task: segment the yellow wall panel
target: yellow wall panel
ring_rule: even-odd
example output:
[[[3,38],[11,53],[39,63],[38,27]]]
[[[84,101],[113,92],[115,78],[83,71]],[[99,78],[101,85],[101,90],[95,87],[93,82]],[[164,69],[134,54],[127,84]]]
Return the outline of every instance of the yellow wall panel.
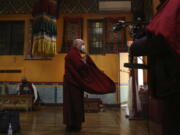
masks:
[[[123,84],[127,84],[129,80],[129,69],[125,67],[124,68],[124,63],[128,63],[128,53],[121,53],[120,56],[120,83]]]
[[[19,67],[22,71],[22,73],[1,73],[0,76],[0,81],[19,81],[22,76],[26,76],[30,81],[37,82],[62,82],[63,80],[64,68],[64,58],[66,54],[60,53],[54,57],[50,60],[25,60],[25,56],[0,56],[0,68],[3,68],[4,65],[7,70],[9,68],[14,69],[18,69]],[[126,17],[126,20],[130,21],[132,19],[132,15],[130,14],[75,14],[77,15],[71,14],[62,14],[64,15],[60,15],[59,19],[57,21],[57,28],[58,32],[57,41],[57,51],[59,51],[61,47],[62,43],[63,35],[63,18],[64,16],[75,17],[82,17],[84,21],[83,22],[83,38],[85,41],[86,46],[87,48],[88,44],[87,19],[94,19],[108,17]],[[91,55],[92,58],[100,69],[104,72],[116,82],[119,82],[119,55],[117,54],[106,54],[104,55]],[[3,20],[25,20],[25,49],[26,49],[28,45],[27,38],[27,34],[28,36],[27,30],[28,20],[32,18],[31,15],[0,15],[0,21]],[[131,38],[128,35],[128,31],[127,33],[127,39]],[[26,51],[25,54],[26,56]]]
[[[158,1],[160,0],[153,0],[153,10],[154,14],[158,11],[156,9],[160,2]]]

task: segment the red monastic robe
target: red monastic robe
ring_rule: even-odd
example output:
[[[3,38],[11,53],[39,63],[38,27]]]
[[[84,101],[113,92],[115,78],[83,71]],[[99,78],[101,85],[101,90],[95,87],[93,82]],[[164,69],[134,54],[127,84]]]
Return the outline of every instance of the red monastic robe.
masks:
[[[83,95],[83,91],[96,94],[103,94],[115,92],[115,85],[113,81],[101,71],[100,71],[89,56],[87,56],[87,63],[85,64],[82,60],[82,58],[80,52],[77,48],[72,48],[65,58],[65,73],[64,77],[63,96],[63,104],[64,102],[63,111],[63,122],[68,126],[69,126],[81,127],[81,123],[84,121],[84,111],[83,100],[84,96]]]
[[[180,61],[180,24],[180,0],[166,0],[166,2],[162,5],[157,13],[153,18],[149,25],[146,28],[147,30],[156,35],[161,35],[165,38],[168,43],[168,46],[169,48],[176,57],[180,65]]]
[[[180,130],[179,132],[180,126],[180,115],[179,117],[180,111],[180,103],[179,105],[180,98],[180,94],[178,93],[178,89],[176,88],[179,87],[180,80],[179,82],[179,74],[178,70],[172,70],[176,68],[180,65],[180,0],[166,0],[164,4],[161,6],[159,10],[150,23],[147,27],[146,29],[155,35],[160,35],[164,37],[164,38],[167,42],[167,46],[168,48],[175,57],[176,55],[176,62],[178,65],[172,64],[168,66],[171,67],[175,67],[170,70],[171,71],[166,71],[167,77],[172,77],[167,73],[172,73],[173,77],[167,84],[173,84],[171,88],[170,87],[170,91],[177,90],[177,92],[172,95],[168,95],[164,100],[163,111],[161,115],[163,116],[162,125],[163,128],[162,133],[164,135],[180,135]],[[166,67],[169,63],[173,63],[173,59],[170,61],[164,61],[163,66]],[[164,86],[166,86],[166,83],[164,83]],[[168,70],[168,69],[169,68],[165,69]]]
[[[84,91],[86,91],[90,93],[99,94],[103,94],[115,92],[115,85],[113,81],[100,70],[99,70],[95,64],[89,56],[87,56],[87,64],[85,64],[82,60],[82,58],[78,49],[74,48],[72,48],[70,52],[68,54],[65,59],[65,77],[67,81],[75,85],[84,89]]]

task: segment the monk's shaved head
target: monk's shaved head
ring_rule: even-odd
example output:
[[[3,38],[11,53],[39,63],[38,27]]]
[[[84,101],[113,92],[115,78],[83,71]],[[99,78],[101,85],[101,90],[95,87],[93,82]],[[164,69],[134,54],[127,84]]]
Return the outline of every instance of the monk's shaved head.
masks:
[[[73,42],[73,47],[75,47],[79,49],[81,48],[81,47],[84,43],[85,42],[81,39],[75,39]]]
[[[80,44],[82,44],[83,41],[83,43],[85,42],[81,39],[75,39],[73,42],[73,46],[75,47]]]

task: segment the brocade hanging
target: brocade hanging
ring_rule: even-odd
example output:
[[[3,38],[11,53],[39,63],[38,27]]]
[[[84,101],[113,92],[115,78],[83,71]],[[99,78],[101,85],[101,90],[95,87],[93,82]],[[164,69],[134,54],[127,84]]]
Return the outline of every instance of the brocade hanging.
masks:
[[[58,4],[57,0],[38,0],[35,4],[34,6],[33,13],[32,13],[34,17],[33,24],[33,33],[32,31],[33,36],[33,40],[32,53],[33,56],[48,57],[53,57],[56,53],[56,45],[57,29],[56,25],[57,13],[57,4]]]

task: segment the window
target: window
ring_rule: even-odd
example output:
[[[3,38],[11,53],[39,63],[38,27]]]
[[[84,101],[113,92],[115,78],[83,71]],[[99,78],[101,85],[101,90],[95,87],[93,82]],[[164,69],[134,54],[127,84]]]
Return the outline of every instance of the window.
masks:
[[[0,24],[0,55],[23,55],[24,43],[24,21],[1,21]]]
[[[40,49],[41,49],[42,49],[42,50],[38,50],[39,52],[37,53],[42,54],[45,56],[38,55],[40,56],[33,55],[33,42],[38,39],[42,39],[46,41],[46,38],[49,39],[52,37],[53,37],[52,39],[50,41],[48,45],[51,45],[52,45],[51,43],[52,41],[55,42],[55,39],[52,35],[55,33],[56,35],[56,28],[54,24],[53,26],[47,22],[45,23],[38,22],[37,24],[40,24],[44,26],[40,27],[37,26],[36,24],[35,27],[34,26],[35,22],[34,20],[28,20],[27,23],[27,29],[26,29],[28,34],[27,35],[27,45],[24,50],[25,52],[25,59],[28,60],[51,60],[52,58],[52,56],[48,56],[47,51],[46,54],[42,52],[44,51],[46,51],[41,48],[43,48],[43,45],[47,45],[48,44],[43,43],[43,44]],[[41,34],[43,33],[41,32],[37,33],[38,30],[40,30],[36,28],[39,27],[37,28],[47,28],[45,29],[40,29],[43,30],[44,31],[44,35]],[[43,42],[39,42],[37,43],[42,43]],[[46,27],[47,25],[48,27],[48,28]],[[33,26],[34,27],[34,31],[33,28]],[[52,34],[51,35],[51,36],[48,35]],[[38,46],[40,44],[36,45]],[[54,47],[55,45],[53,44],[53,45]],[[46,37],[42,37],[44,36]],[[53,39],[54,39],[54,40],[52,40]]]
[[[91,54],[95,54],[104,53],[104,25],[103,20],[89,20],[88,23],[88,29],[89,35],[88,33],[89,37],[88,42],[89,47],[89,51]]]
[[[63,38],[63,42],[61,50],[61,52],[68,52],[70,49],[72,45],[73,40],[78,38],[82,38],[82,18],[69,18],[65,17],[64,20],[64,31]]]
[[[88,20],[88,40],[89,50],[90,54],[99,54],[110,53],[127,52],[126,36],[125,30],[119,31],[121,32],[115,33],[112,30],[112,29],[115,23],[120,19],[125,19],[123,18],[104,18],[106,19],[96,20]]]
[[[123,29],[120,31],[116,33],[112,31],[113,26],[119,21],[117,20],[123,20],[126,18],[105,18],[105,40],[106,38],[105,45],[105,50],[106,48],[105,52],[108,53],[114,53],[123,52],[127,52],[128,46],[127,48],[126,38],[126,34],[124,29]]]

